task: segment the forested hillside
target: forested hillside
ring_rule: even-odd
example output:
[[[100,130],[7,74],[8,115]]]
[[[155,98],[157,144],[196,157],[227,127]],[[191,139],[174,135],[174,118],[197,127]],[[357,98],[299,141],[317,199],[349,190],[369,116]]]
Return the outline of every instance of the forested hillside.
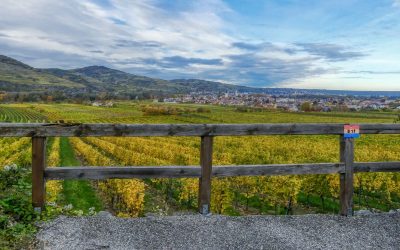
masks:
[[[7,56],[0,55],[0,91],[24,93],[31,97],[24,101],[34,100],[42,94],[48,94],[60,99],[64,99],[67,97],[78,97],[87,98],[91,96],[95,97],[101,93],[109,98],[128,99],[146,99],[168,95],[189,93],[194,91],[199,92],[213,92],[242,91],[264,91],[261,89],[257,89],[208,81],[196,80],[197,79],[185,80],[176,80],[170,81],[132,74],[102,66],[92,66],[68,70],[55,68],[45,69],[37,69],[23,63]],[[37,96],[33,95],[35,92]]]
[[[36,101],[45,101],[49,99],[53,101],[78,100],[93,100],[97,98],[130,100],[159,98],[191,93],[211,93],[218,94],[230,92],[249,93],[264,93],[272,95],[308,95],[315,96],[328,95],[383,96],[400,96],[399,91],[382,91],[378,92],[368,91],[353,91],[331,90],[274,88],[258,88],[197,79],[184,79],[166,80],[143,76],[109,68],[104,66],[91,66],[74,69],[64,69],[54,68],[44,69],[34,68],[12,58],[0,54],[0,100],[7,102]]]

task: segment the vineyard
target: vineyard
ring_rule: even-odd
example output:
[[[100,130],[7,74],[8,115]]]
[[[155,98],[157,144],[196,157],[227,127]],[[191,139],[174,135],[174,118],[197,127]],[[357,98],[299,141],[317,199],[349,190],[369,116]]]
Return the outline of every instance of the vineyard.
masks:
[[[243,112],[233,107],[166,104],[162,106],[144,102],[134,103],[121,102],[112,107],[97,107],[73,104],[16,104],[0,106],[0,122],[8,122],[117,123],[284,123],[289,122],[304,123],[308,122],[359,123],[393,123],[398,114],[392,113],[295,113],[257,110],[253,112]],[[212,212],[231,215],[263,214],[338,213],[339,175],[309,175],[311,176],[243,177],[217,178],[212,182]],[[104,207],[121,217],[143,216],[148,213],[173,214],[179,211],[195,211],[198,197],[198,179],[140,179],[96,181],[51,181],[47,183],[48,202],[66,205],[70,203],[76,208],[88,212],[91,206],[99,210]],[[48,165],[53,167],[82,165],[93,166],[127,166],[200,165],[199,153],[200,143],[199,138],[180,137],[132,138],[110,137],[86,138],[49,138],[47,147]],[[213,165],[222,165],[338,162],[339,145],[337,136],[254,136],[250,137],[215,137]],[[374,209],[385,211],[400,207],[400,175],[396,173],[363,173],[355,175],[355,209]],[[395,161],[400,159],[400,136],[386,135],[364,135],[356,141],[356,161],[364,162],[375,161]],[[30,164],[30,138],[1,138],[0,167],[11,164],[26,165]],[[80,199],[92,198],[92,204],[84,203]]]

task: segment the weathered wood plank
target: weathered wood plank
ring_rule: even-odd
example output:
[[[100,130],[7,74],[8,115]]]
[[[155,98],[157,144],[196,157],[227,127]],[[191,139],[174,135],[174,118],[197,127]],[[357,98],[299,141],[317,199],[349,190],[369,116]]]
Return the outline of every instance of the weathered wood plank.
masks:
[[[400,172],[400,162],[356,162],[358,163],[354,163],[354,172]]]
[[[360,133],[363,134],[400,134],[400,124],[393,124],[389,123],[387,124],[360,124]]]
[[[217,166],[213,167],[213,176],[216,177],[244,176],[261,176],[266,175],[270,176],[285,175],[294,175],[317,174],[336,174],[340,173],[344,171],[344,164],[338,163],[314,163],[312,164],[281,164],[259,165],[247,165],[225,166]]]
[[[201,168],[198,166],[162,166],[158,167],[138,166],[133,167],[69,167],[47,168],[45,174],[46,179],[82,179],[135,178],[199,178],[201,175]],[[212,166],[212,177],[245,176],[272,175],[286,175],[309,174],[332,174],[344,172],[344,164],[338,163],[321,163],[317,164],[280,164],[262,165]]]
[[[353,216],[353,195],[354,189],[353,185],[354,171],[354,138],[344,138],[344,136],[340,136],[340,160],[345,166],[344,173],[340,173],[340,214],[346,216]]]
[[[45,171],[45,178],[50,180],[69,179],[91,179],[95,180],[104,179],[156,178],[199,178],[201,174],[201,170],[199,166],[164,166],[160,167],[138,166],[133,167],[70,167],[48,168]],[[212,171],[212,177],[218,177],[243,176],[282,175],[295,175],[318,174],[333,174],[344,173],[344,163],[316,163],[312,164],[281,164],[259,165],[241,165],[219,166],[213,166]],[[354,172],[400,172],[400,162],[358,162],[354,164]]]
[[[0,137],[31,137],[35,136],[39,137],[58,136],[80,137],[89,136],[235,136],[258,135],[319,135],[323,134],[330,135],[343,135],[343,124],[300,124],[302,123],[294,124],[40,124],[31,123],[27,124],[5,123],[0,123]],[[360,124],[361,134],[400,134],[400,124]]]
[[[67,179],[91,179],[95,180],[106,179],[119,179],[142,178],[196,178],[200,177],[200,166],[162,166],[158,167],[136,166],[134,167],[67,167],[47,168],[45,171],[45,178],[49,180],[52,179],[56,180]]]
[[[201,175],[199,179],[198,207],[200,214],[206,215],[210,213],[211,193],[211,186],[212,166],[213,144],[213,137],[209,136],[201,137],[200,160],[201,170]]]
[[[45,184],[44,173],[46,162],[46,137],[33,137],[32,140],[32,204],[35,210],[39,212],[44,208],[45,202]]]
[[[157,167],[139,166],[133,167],[69,167],[49,168],[45,169],[45,179],[103,179],[114,178],[116,179],[135,178],[199,178],[201,174],[201,170],[199,166],[163,166]],[[281,164],[259,165],[241,165],[213,166],[212,171],[212,177],[218,177],[244,176],[283,175],[295,175],[318,174],[333,174],[344,173],[344,163],[317,163],[315,164]],[[400,162],[369,162],[367,163],[354,163],[354,172],[400,172]]]

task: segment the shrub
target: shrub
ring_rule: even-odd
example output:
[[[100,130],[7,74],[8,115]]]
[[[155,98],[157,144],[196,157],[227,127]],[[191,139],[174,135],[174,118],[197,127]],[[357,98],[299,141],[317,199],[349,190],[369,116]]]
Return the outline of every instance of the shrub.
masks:
[[[5,166],[3,169],[0,169],[0,249],[10,249],[8,248],[24,249],[29,248],[29,246],[33,241],[33,236],[36,231],[35,222],[42,220],[50,219],[61,214],[72,215],[78,216],[83,214],[83,211],[75,210],[70,206],[60,206],[54,203],[48,203],[45,210],[41,215],[35,212],[31,203],[31,171],[30,167],[18,166],[14,164]]]
[[[236,107],[236,111],[239,112],[249,112],[249,108],[248,107],[240,106],[238,107]]]
[[[31,174],[28,168],[17,166],[13,164],[4,167],[0,172],[0,249],[7,248],[18,248],[30,241],[35,230],[33,223],[38,219],[38,215],[35,213],[31,204],[31,185],[30,178]]]
[[[146,115],[176,115],[184,112],[185,111],[179,108],[164,106],[159,106],[153,105],[151,106],[142,106],[141,111]]]
[[[196,112],[197,110],[197,113],[210,113],[211,111],[212,110],[202,107],[198,107],[200,108],[197,108]]]

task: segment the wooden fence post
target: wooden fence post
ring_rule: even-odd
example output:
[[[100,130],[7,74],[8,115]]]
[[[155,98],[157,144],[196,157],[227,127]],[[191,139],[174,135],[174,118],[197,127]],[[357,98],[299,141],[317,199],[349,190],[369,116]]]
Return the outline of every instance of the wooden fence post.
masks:
[[[45,203],[45,185],[44,172],[46,164],[46,137],[32,137],[32,203],[35,211],[40,213],[44,207]]]
[[[344,216],[353,216],[353,195],[354,189],[353,185],[354,171],[354,138],[346,138],[342,135],[340,138],[340,161],[345,164],[345,168],[344,173],[340,173],[340,214]]]
[[[206,215],[210,213],[211,188],[212,163],[213,145],[213,136],[202,136],[201,139],[200,160],[201,170],[201,176],[199,180],[198,208],[200,213],[203,215]]]

